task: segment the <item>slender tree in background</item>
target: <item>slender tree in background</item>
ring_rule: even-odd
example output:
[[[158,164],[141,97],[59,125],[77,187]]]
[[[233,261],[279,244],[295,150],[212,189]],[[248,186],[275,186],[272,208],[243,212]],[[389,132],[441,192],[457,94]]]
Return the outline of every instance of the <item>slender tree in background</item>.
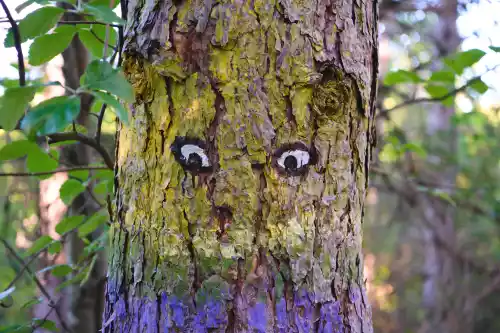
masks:
[[[123,67],[135,90],[136,100],[129,107],[132,117],[130,126],[120,128],[116,160],[116,199],[103,331],[192,332],[371,332],[371,313],[364,289],[361,247],[362,214],[370,156],[377,71],[377,2],[335,1],[165,1],[132,2],[128,4]]]

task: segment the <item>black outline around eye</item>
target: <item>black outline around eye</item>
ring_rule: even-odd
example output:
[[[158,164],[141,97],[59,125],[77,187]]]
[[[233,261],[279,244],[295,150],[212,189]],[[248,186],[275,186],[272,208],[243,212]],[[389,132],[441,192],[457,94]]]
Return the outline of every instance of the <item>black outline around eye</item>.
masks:
[[[207,152],[207,146],[204,141],[197,138],[187,137],[181,137],[177,136],[171,146],[171,150],[174,156],[176,161],[182,166],[184,170],[188,171],[194,174],[204,173],[208,173],[212,172],[212,163]],[[203,149],[206,155],[209,159],[211,165],[207,167],[195,168],[187,164],[187,162],[182,154],[181,149],[183,146],[188,144],[195,145]]]
[[[314,149],[311,149],[304,144],[300,142],[295,142],[297,143],[292,143],[283,145],[273,153],[272,160],[272,165],[280,174],[290,176],[299,176],[305,174],[307,171],[309,166],[314,165],[317,161],[317,155]],[[309,155],[309,162],[305,165],[301,167],[296,170],[288,170],[282,167],[277,163],[282,154],[286,152],[293,150],[301,150],[307,152]]]

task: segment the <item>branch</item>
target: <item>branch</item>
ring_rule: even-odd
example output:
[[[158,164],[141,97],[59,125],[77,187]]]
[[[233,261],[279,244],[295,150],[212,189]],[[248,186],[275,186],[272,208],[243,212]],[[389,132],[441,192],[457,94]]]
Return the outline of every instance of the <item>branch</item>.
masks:
[[[379,111],[382,114],[388,113],[397,109],[403,108],[403,107],[416,104],[430,102],[438,102],[442,101],[459,93],[463,91],[477,81],[481,79],[481,75],[468,81],[467,83],[460,87],[451,91],[444,95],[440,97],[432,98],[418,98],[406,101],[403,102],[393,107],[388,109],[383,109]]]
[[[6,176],[23,177],[36,176],[40,176],[49,175],[62,172],[67,172],[85,170],[107,170],[110,168],[103,166],[84,166],[80,167],[74,167],[57,169],[52,171],[42,172],[24,172],[4,173],[0,173],[0,177]]]
[[[72,141],[72,140],[80,142],[89,146],[93,148],[100,154],[104,161],[106,165],[110,170],[114,169],[114,164],[109,154],[103,146],[96,142],[96,140],[82,134],[75,132],[69,133],[57,133],[48,135],[49,140],[49,144],[66,141]]]
[[[18,63],[19,83],[20,86],[25,86],[26,82],[26,75],[25,70],[24,59],[22,50],[21,45],[21,38],[18,26],[16,22],[13,18],[9,10],[4,1],[5,0],[0,0],[0,4],[4,11],[12,28],[14,40],[15,47],[17,52]]]
[[[96,143],[99,144],[100,144],[101,136],[102,124],[104,116],[106,110],[107,104],[104,103],[101,107],[98,117],[96,130],[95,139]]]

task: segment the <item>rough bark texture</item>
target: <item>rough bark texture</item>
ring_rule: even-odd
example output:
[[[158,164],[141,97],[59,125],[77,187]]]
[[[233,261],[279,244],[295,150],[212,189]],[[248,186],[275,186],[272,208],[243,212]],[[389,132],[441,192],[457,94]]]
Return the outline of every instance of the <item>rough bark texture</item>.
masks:
[[[161,1],[129,1],[125,49],[124,69],[136,92],[136,101],[131,107],[132,125],[120,129],[117,154],[115,215],[103,330],[108,332],[371,332],[371,313],[364,289],[361,249],[361,223],[370,154],[374,98],[376,93],[377,55],[376,4],[370,1],[289,0]],[[188,137],[202,149],[212,170],[199,173],[186,170],[178,161],[179,146],[173,145]],[[288,175],[277,160],[284,152],[300,148],[311,156],[301,175]]]

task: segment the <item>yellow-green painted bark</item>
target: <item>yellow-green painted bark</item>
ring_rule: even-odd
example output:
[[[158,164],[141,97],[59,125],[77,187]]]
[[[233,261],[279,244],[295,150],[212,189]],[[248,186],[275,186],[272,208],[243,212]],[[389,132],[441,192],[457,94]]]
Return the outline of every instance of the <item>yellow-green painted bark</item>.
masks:
[[[367,177],[376,76],[376,9],[371,2],[282,0],[146,1],[129,2],[124,69],[135,90],[136,102],[130,106],[132,125],[120,128],[117,152],[116,203],[104,330],[108,332],[134,331],[159,332],[371,332],[369,305],[364,293],[361,251],[361,220]],[[178,142],[196,142],[200,151],[194,155],[181,152]],[[200,172],[188,168],[186,160],[195,156],[208,167]],[[295,156],[284,164],[286,153]]]

